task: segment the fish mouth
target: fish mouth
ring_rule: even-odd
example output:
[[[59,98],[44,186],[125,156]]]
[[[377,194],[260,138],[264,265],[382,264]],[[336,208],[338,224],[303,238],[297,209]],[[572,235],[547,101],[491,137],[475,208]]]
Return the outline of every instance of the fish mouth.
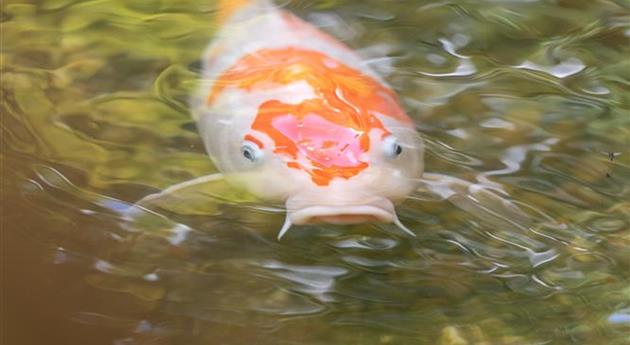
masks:
[[[392,223],[396,217],[392,207],[389,209],[372,205],[353,205],[351,206],[311,206],[290,212],[289,217],[292,224],[299,225],[324,223],[335,224],[356,224],[369,222]]]
[[[279,241],[293,225],[301,225],[327,223],[330,224],[355,224],[371,222],[386,223],[394,223],[399,229],[408,234],[415,237],[414,233],[402,224],[396,214],[394,205],[389,199],[383,198],[377,198],[361,204],[343,203],[336,199],[337,202],[324,205],[313,205],[306,202],[309,200],[289,199],[287,203],[287,215],[284,223],[278,234]]]

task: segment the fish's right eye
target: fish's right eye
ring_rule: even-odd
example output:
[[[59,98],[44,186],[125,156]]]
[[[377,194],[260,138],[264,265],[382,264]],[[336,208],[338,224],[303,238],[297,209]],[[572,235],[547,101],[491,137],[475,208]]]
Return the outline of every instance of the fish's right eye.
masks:
[[[264,154],[262,150],[254,143],[250,141],[246,141],[242,144],[241,149],[241,154],[242,154],[244,158],[253,163],[256,163],[262,161]]]

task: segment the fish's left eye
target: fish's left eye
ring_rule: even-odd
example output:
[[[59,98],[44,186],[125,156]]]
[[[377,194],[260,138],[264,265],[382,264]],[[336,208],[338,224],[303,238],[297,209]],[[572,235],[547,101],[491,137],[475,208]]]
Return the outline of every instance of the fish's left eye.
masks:
[[[390,158],[395,158],[402,154],[403,150],[403,147],[401,146],[396,138],[392,136],[387,136],[383,141],[383,151],[386,156]]]
[[[246,159],[253,163],[256,163],[262,160],[264,155],[263,151],[254,143],[250,141],[244,141],[241,147],[241,153],[245,159]]]

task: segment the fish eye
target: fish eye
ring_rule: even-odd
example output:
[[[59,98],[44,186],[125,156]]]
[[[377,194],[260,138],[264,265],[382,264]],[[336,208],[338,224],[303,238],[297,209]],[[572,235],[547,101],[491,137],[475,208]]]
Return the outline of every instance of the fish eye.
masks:
[[[383,151],[386,156],[390,158],[395,158],[402,154],[403,150],[403,147],[399,144],[397,139],[393,136],[387,136],[383,141]]]
[[[244,141],[241,147],[241,153],[245,159],[249,160],[250,162],[255,163],[262,161],[264,154],[262,150],[254,143],[250,141]]]

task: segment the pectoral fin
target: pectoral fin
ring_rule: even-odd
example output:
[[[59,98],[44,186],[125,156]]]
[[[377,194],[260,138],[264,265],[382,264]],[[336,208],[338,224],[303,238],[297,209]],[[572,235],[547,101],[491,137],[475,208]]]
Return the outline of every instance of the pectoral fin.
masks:
[[[147,208],[159,208],[168,210],[179,214],[196,215],[206,215],[216,213],[218,204],[222,203],[229,203],[232,201],[238,201],[236,196],[237,192],[224,180],[224,176],[220,173],[216,173],[199,177],[172,185],[157,193],[148,195],[137,201],[135,204]]]

